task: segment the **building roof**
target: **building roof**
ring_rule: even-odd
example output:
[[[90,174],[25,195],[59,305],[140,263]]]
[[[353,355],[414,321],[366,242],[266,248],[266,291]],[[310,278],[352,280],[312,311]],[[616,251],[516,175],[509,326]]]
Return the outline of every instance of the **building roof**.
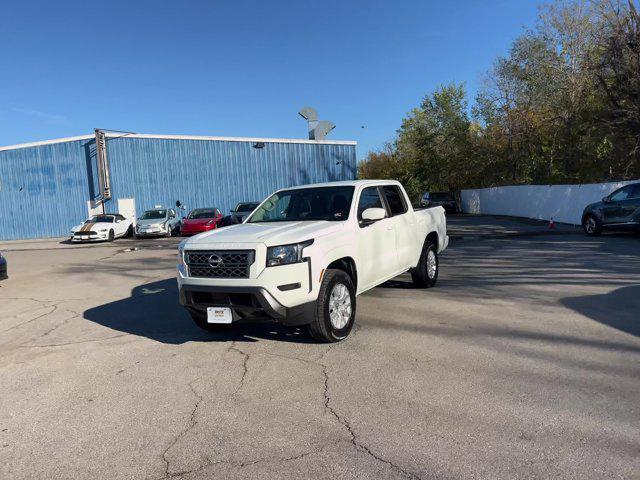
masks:
[[[232,142],[273,143],[321,144],[334,145],[356,145],[357,141],[333,140],[319,140],[297,139],[275,138],[232,137],[204,136],[178,135],[131,134],[106,132],[106,138],[119,138],[123,137],[130,138],[158,139],[179,140],[223,141]],[[0,146],[0,151],[10,150],[52,144],[70,142],[82,140],[87,140],[95,138],[94,134],[84,135],[18,144],[6,146]]]

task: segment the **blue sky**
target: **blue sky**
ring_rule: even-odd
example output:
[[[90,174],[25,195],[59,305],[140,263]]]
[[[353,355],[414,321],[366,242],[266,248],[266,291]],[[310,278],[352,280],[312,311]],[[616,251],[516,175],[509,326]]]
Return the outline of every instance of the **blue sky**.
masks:
[[[303,105],[315,106],[321,117],[338,125],[329,137],[358,141],[358,159],[393,138],[403,116],[439,85],[453,81],[466,83],[471,99],[497,56],[507,52],[513,39],[527,26],[534,25],[539,2],[527,0],[501,1],[363,1],[192,1],[170,2],[131,1],[75,2],[3,1],[0,35],[0,146],[89,133],[96,127],[143,133],[305,138],[307,125],[296,113]]]

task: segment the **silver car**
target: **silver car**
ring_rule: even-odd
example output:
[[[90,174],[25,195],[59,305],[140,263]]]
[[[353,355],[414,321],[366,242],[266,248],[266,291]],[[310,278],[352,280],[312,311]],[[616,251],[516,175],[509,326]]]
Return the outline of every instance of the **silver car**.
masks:
[[[174,234],[179,233],[181,225],[181,219],[172,208],[156,208],[154,209],[145,211],[136,222],[135,234],[137,238],[157,236],[163,236],[170,237]]]

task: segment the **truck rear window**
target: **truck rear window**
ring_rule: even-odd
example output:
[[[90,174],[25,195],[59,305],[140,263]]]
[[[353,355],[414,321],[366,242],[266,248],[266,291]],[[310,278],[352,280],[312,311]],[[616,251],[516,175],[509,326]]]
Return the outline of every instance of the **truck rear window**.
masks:
[[[407,211],[407,207],[404,201],[403,195],[398,186],[394,185],[387,185],[383,187],[384,194],[390,209],[391,216],[393,216],[405,213]]]

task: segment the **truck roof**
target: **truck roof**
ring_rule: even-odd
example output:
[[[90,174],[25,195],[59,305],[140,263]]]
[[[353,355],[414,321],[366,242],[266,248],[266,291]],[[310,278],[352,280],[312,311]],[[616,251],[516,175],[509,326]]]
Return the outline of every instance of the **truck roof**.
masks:
[[[353,186],[355,187],[365,185],[395,184],[400,185],[399,181],[393,180],[372,179],[368,180],[362,180],[340,181],[320,183],[303,185],[299,185],[291,187],[280,189],[281,190],[285,190],[307,188],[327,187],[338,186]]]

